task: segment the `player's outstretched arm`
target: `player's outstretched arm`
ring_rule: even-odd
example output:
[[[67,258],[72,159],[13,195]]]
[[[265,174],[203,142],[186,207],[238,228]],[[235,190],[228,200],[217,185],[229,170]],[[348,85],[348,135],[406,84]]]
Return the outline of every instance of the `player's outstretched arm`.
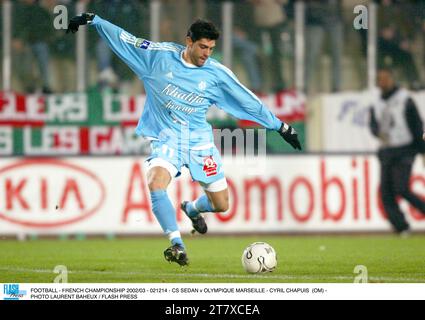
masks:
[[[138,76],[140,78],[150,73],[151,66],[153,62],[153,51],[149,47],[154,44],[146,39],[137,38],[128,32],[93,13],[83,13],[83,14],[73,17],[70,21],[67,31],[68,32],[76,33],[81,25],[90,25],[96,28],[96,29],[99,34],[117,56],[127,64]]]
[[[294,128],[278,119],[251,91],[241,84],[232,71],[221,64],[213,61],[212,65],[217,66],[216,75],[220,84],[217,88],[216,94],[213,98],[217,106],[237,118],[247,120],[253,121],[270,130],[274,130],[278,132],[286,142],[290,144],[294,149],[301,150],[301,145],[299,141],[297,132]]]

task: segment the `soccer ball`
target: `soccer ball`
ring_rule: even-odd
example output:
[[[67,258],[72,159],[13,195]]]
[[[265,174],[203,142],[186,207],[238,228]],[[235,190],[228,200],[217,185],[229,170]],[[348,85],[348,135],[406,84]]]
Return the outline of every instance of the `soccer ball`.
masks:
[[[264,242],[255,242],[247,247],[244,251],[242,257],[242,264],[245,270],[249,273],[257,273],[272,272],[276,268],[277,264],[277,258],[276,253],[272,246]]]

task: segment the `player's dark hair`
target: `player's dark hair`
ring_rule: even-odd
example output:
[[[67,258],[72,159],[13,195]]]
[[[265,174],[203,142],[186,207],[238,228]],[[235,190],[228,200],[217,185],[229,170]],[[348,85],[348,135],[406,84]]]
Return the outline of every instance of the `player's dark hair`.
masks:
[[[191,38],[193,42],[195,42],[200,39],[205,38],[211,40],[216,40],[220,37],[220,33],[216,27],[212,22],[206,20],[198,19],[190,26],[190,27],[187,33],[187,36]]]

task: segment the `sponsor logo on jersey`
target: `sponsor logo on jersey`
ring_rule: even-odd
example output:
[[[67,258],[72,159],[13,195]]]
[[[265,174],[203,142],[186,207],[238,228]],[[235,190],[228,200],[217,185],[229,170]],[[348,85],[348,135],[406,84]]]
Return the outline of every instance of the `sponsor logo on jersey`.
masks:
[[[179,105],[175,104],[173,101],[169,100],[164,106],[168,109],[170,110],[179,111],[183,112],[189,115],[197,111],[196,110],[196,109],[192,107]]]
[[[148,49],[149,45],[150,47],[151,42],[147,40],[141,38],[137,38],[135,43],[135,47],[143,49]]]
[[[200,104],[204,103],[205,98],[198,94],[193,92],[189,93],[185,92],[180,88],[177,86],[170,84],[169,84],[160,92],[163,94],[179,99],[183,100],[189,104],[191,105],[196,104]]]

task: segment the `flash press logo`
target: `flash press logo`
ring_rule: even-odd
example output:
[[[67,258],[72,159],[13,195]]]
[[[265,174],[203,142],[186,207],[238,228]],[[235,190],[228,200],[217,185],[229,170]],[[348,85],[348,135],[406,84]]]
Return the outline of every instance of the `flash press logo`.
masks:
[[[18,300],[26,295],[27,292],[24,290],[20,290],[19,288],[19,284],[4,284],[4,300]]]

